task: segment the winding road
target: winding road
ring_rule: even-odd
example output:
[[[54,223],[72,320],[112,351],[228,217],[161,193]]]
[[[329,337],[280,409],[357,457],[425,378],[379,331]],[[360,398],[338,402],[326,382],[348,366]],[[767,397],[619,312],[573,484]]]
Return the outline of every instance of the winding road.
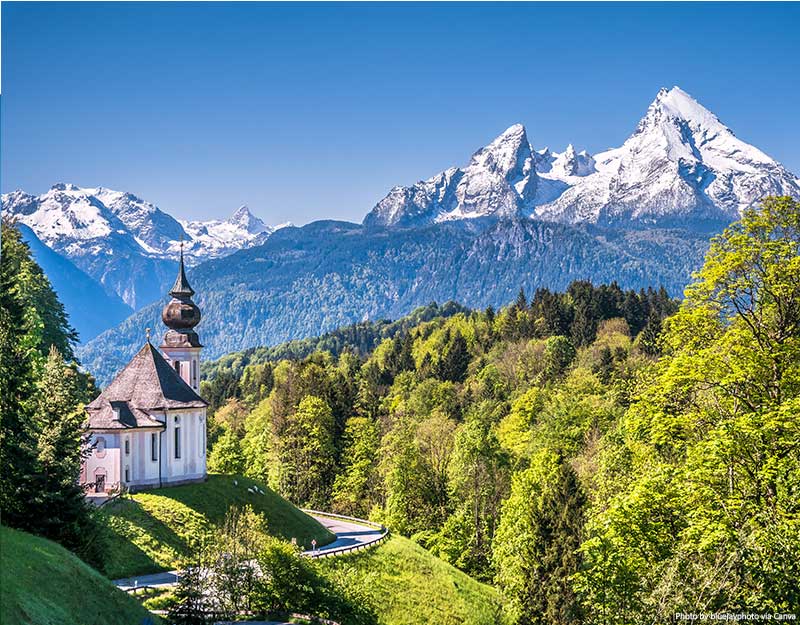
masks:
[[[337,536],[336,540],[315,550],[304,551],[303,555],[314,558],[331,556],[342,550],[349,550],[362,546],[366,546],[379,540],[386,534],[385,529],[370,526],[347,519],[330,517],[312,512],[306,512]],[[115,580],[113,583],[122,590],[129,590],[143,586],[156,587],[166,587],[175,585],[178,580],[178,571],[168,571]]]

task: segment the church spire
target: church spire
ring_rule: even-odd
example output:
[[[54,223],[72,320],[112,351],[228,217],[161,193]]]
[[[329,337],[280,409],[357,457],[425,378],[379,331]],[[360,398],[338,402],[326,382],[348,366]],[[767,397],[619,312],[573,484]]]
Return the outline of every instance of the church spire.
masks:
[[[173,340],[184,340],[179,337],[175,337],[174,332],[185,336],[189,342],[199,344],[193,329],[201,320],[201,311],[191,299],[195,292],[190,285],[186,276],[183,253],[183,244],[181,240],[181,247],[178,274],[175,282],[169,293],[172,297],[171,301],[166,305],[162,312],[162,320],[169,330],[168,335],[173,331]],[[165,336],[165,343],[169,344],[169,340]]]
[[[189,284],[188,280],[185,273],[183,246],[183,242],[181,239],[180,248],[180,258],[178,275],[174,284],[169,293],[171,295],[176,298],[183,297],[190,297],[196,293]]]

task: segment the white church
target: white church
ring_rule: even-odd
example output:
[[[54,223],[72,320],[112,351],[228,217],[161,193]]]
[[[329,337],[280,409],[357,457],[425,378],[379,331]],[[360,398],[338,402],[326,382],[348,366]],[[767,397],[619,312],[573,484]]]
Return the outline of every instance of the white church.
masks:
[[[102,496],[121,487],[133,491],[204,480],[206,476],[206,412],[208,403],[199,396],[199,372],[201,345],[194,329],[201,320],[200,310],[192,300],[194,292],[186,279],[182,250],[178,276],[170,292],[172,298],[162,311],[162,319],[167,328],[159,351],[151,344],[149,334],[145,344],[105,390],[87,406],[91,453],[83,462],[81,480],[91,496]]]

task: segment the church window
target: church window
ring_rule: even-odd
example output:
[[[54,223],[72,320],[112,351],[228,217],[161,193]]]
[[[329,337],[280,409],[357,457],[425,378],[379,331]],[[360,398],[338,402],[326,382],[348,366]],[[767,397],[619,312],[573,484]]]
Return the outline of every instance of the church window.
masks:
[[[125,482],[129,482],[130,480],[130,471],[129,466],[126,465],[125,468],[124,472],[124,476]]]
[[[174,362],[175,370],[180,377],[181,374],[181,365],[180,361],[176,361]]]
[[[96,454],[98,458],[104,458],[106,454],[106,443],[105,438],[101,437],[97,437],[95,444],[95,448]]]
[[[105,491],[107,471],[101,467],[95,470],[95,493],[101,493]]]
[[[125,455],[130,455],[130,441],[127,437],[124,441],[124,445]]]
[[[180,433],[181,427],[176,427],[174,431],[174,456],[177,460],[181,458],[181,440]]]
[[[151,433],[151,460],[155,462],[158,460],[158,433]]]
[[[192,360],[192,385],[195,389],[197,386],[197,362],[196,360]]]

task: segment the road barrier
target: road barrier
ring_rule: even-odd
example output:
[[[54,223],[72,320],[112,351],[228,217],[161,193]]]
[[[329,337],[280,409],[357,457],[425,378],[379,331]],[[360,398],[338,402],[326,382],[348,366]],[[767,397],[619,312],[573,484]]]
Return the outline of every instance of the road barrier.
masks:
[[[380,530],[381,534],[373,539],[365,542],[326,550],[317,550],[302,552],[304,556],[312,558],[325,558],[368,549],[378,545],[386,540],[390,533],[388,528],[381,524],[363,519],[310,509],[301,509],[307,514],[337,519],[343,520],[362,525],[375,528]]]

